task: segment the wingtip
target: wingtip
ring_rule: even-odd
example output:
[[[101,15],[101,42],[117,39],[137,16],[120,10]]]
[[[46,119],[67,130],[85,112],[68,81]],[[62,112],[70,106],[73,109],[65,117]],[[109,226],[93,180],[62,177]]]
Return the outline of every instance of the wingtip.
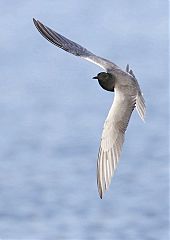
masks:
[[[33,22],[35,25],[36,26],[40,24],[42,24],[38,19],[37,21],[34,17],[33,20]]]
[[[98,193],[99,191],[99,195],[100,199],[103,199],[103,193],[101,189],[99,189]]]
[[[37,22],[35,18],[32,19],[35,25],[36,21]]]
[[[33,19],[33,22],[36,28],[37,28],[38,24],[38,19],[37,21],[34,17]]]

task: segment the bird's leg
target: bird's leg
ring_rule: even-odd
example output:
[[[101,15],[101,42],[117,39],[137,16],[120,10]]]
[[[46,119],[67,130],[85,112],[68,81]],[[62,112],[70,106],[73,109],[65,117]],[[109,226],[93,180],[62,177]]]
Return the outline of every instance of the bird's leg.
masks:
[[[135,76],[132,70],[133,69],[130,69],[129,74],[131,74],[135,79]]]
[[[129,72],[129,64],[127,64],[126,68],[126,72],[130,73]]]
[[[126,67],[126,72],[127,72],[132,76],[135,78],[135,76],[132,70],[132,68],[131,70],[128,63]]]

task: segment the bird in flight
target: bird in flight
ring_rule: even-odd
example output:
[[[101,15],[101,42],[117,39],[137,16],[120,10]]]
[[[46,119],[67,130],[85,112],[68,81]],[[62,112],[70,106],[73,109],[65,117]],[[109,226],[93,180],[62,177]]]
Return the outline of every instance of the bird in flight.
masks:
[[[61,35],[43,24],[40,21],[33,19],[33,21],[40,34],[50,42],[60,48],[76,56],[78,56],[100,66],[104,71],[97,74],[93,79],[97,79],[100,86],[104,89],[108,91],[115,92],[115,95],[113,103],[104,124],[98,155],[97,164],[97,182],[98,190],[100,198],[103,198],[104,193],[108,189],[111,182],[111,179],[116,168],[119,160],[122,147],[124,141],[124,137],[128,124],[129,120],[135,107],[142,120],[144,120],[145,110],[145,102],[143,96],[136,78],[132,70],[130,70],[127,64],[126,71],[124,71],[119,67],[115,64],[110,61],[96,55],[89,51],[85,48]]]

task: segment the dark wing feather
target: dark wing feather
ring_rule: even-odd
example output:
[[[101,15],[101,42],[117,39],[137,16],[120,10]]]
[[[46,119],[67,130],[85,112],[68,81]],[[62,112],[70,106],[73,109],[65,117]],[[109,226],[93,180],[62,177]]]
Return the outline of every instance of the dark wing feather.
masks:
[[[117,69],[118,67],[113,63],[108,60],[105,59],[97,56],[89,51],[85,48],[78,44],[70,40],[58,33],[46,26],[41,23],[40,21],[33,19],[33,21],[36,27],[43,37],[47,39],[50,42],[60,48],[76,56],[78,56],[85,59],[98,65],[104,69],[108,71],[108,70],[116,68]]]

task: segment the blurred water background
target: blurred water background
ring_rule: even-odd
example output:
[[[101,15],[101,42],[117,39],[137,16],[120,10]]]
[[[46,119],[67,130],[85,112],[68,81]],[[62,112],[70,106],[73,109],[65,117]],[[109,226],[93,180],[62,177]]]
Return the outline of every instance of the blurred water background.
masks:
[[[106,240],[168,240],[168,115],[169,111],[168,94],[168,1],[155,0],[145,1],[110,1],[80,1],[76,0],[64,1],[42,1],[1,0],[0,5],[0,116],[0,239],[30,240],[34,239],[63,240],[75,239]],[[40,20],[47,25],[99,55],[111,60],[123,68],[129,63],[138,79],[146,100],[147,107],[146,124],[142,122],[135,111],[131,119],[127,132],[120,163],[112,181],[111,187],[102,200],[98,197],[96,182],[96,161],[103,124],[113,100],[113,94],[105,91],[91,78],[101,71],[99,67],[70,55],[59,49],[42,38],[33,25],[32,17]]]

